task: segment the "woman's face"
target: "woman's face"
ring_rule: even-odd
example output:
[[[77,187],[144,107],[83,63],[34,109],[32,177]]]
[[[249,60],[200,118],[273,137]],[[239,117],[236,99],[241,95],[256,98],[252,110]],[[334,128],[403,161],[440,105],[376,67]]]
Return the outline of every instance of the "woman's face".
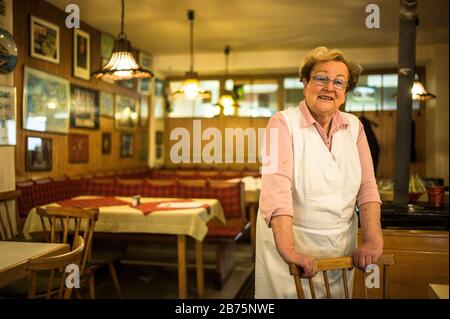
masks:
[[[304,94],[306,102],[311,111],[316,114],[331,114],[339,108],[345,101],[346,89],[349,77],[348,70],[344,63],[336,61],[317,63],[312,69],[309,80],[303,79],[304,89]],[[337,80],[345,81],[344,87],[336,88],[332,81]],[[322,79],[326,78],[330,79],[326,85],[318,79]]]

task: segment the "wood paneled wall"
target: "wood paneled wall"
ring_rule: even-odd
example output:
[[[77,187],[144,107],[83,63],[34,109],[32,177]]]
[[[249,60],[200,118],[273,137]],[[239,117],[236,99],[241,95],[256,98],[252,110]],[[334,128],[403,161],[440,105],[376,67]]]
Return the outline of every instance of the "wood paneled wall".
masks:
[[[377,171],[377,178],[394,178],[396,111],[384,111],[382,112],[365,112],[363,115],[378,125],[373,129],[380,147],[379,163]],[[269,118],[229,117],[217,117],[213,118],[201,118],[201,123],[202,131],[209,127],[214,127],[219,129],[225,139],[225,128],[241,128],[245,130],[247,128],[265,128]],[[425,113],[423,109],[413,111],[413,116],[416,126],[416,136],[415,145],[417,156],[417,162],[411,164],[411,172],[415,172],[421,176],[425,176],[426,165],[425,142],[426,135],[422,133],[425,126]],[[178,141],[170,141],[170,132],[177,127],[183,127],[187,129],[192,137],[194,135],[192,130],[194,118],[167,118],[165,125],[165,165],[171,167],[177,166],[170,159],[170,149]],[[187,167],[214,167],[225,168],[227,167],[239,169],[245,167],[258,168],[258,163],[248,163],[246,158],[244,164],[237,163],[231,164],[226,163],[222,164],[216,164],[194,163],[180,165]],[[202,141],[202,147],[210,142],[208,141]],[[361,112],[355,112],[354,115],[360,117]],[[245,145],[245,150],[247,155],[248,145]],[[222,145],[222,150],[224,153],[224,145]],[[192,146],[191,148],[191,161],[192,159]],[[226,144],[224,139],[221,144]]]
[[[92,80],[88,81],[73,77],[73,29],[66,28],[65,21],[67,14],[63,11],[42,0],[14,0],[14,35],[18,48],[18,62],[15,72],[15,85],[17,89],[17,144],[15,153],[16,175],[19,178],[55,177],[67,174],[81,174],[107,170],[143,166],[147,166],[147,162],[139,159],[139,149],[142,132],[147,132],[148,128],[138,128],[134,133],[134,157],[120,158],[120,136],[121,132],[114,129],[114,122],[112,118],[100,117],[100,130],[78,129],[70,129],[70,133],[78,133],[87,134],[89,139],[89,162],[80,164],[68,163],[68,135],[30,131],[22,129],[23,75],[25,65],[67,79],[72,84],[88,88],[126,95],[136,98],[140,97],[137,91],[124,88],[116,84],[111,85],[99,80]],[[31,14],[59,26],[60,30],[60,63],[56,64],[37,59],[30,56],[30,24]],[[53,151],[52,172],[25,172],[26,136],[34,136],[51,138],[53,143]],[[100,68],[101,64],[100,49],[100,32],[81,21],[81,29],[89,33],[91,45],[91,72]],[[101,146],[102,132],[110,132],[112,140],[112,152],[106,155],[102,155]],[[115,34],[117,30],[111,30],[110,34]]]
[[[251,169],[258,169],[260,165],[258,161],[258,148],[256,144],[256,154],[255,153],[256,162],[252,163],[248,160],[249,150],[249,144],[247,138],[245,138],[244,147],[244,154],[243,163],[237,163],[236,150],[236,142],[234,139],[233,163],[225,163],[225,154],[226,142],[230,144],[230,140],[225,140],[227,128],[234,129],[240,128],[245,131],[245,129],[250,128],[254,129],[256,136],[256,143],[258,142],[258,138],[262,138],[262,136],[258,136],[258,128],[265,128],[269,118],[235,117],[218,116],[213,118],[167,118],[165,122],[165,129],[164,144],[165,150],[164,154],[165,162],[165,166],[170,167],[182,167],[189,168],[195,167],[204,168],[208,167],[221,168],[242,169],[246,168]],[[214,163],[208,164],[203,162],[199,163],[192,163],[193,157],[193,149],[192,144],[195,137],[193,130],[194,120],[200,120],[202,133],[208,128],[217,128],[220,132],[222,137],[221,141],[222,147],[222,159],[223,163]],[[191,163],[179,164],[174,164],[170,158],[170,151],[173,145],[177,143],[180,139],[171,141],[170,138],[171,131],[177,128],[186,128],[191,137],[190,158]],[[202,140],[201,145],[201,150],[207,144],[212,140]]]

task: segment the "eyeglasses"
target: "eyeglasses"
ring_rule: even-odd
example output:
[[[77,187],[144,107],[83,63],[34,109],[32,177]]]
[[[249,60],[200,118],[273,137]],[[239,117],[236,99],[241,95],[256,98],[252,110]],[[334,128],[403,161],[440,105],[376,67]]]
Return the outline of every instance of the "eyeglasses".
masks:
[[[329,81],[332,81],[334,88],[338,90],[343,90],[347,88],[348,81],[341,79],[332,79],[324,75],[314,75],[316,76],[311,76],[311,78],[317,85],[326,86],[328,85]]]

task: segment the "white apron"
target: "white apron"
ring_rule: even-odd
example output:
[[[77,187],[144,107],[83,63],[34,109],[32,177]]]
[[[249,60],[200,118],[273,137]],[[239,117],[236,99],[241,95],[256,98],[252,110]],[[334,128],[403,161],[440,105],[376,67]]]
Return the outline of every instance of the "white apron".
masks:
[[[293,232],[296,250],[300,253],[318,258],[327,258],[351,255],[357,243],[357,233],[358,223],[355,211],[356,198],[361,182],[361,167],[356,143],[359,131],[359,120],[351,114],[343,113],[349,123],[348,129],[341,129],[334,134],[331,152],[327,148],[314,125],[308,128],[301,128],[301,113],[298,106],[282,111],[292,137],[294,157],[294,166],[292,192],[294,217],[293,222]],[[256,229],[255,292],[255,298],[297,298],[294,279],[289,272],[289,268],[278,253],[274,242],[273,233],[259,213],[258,213]],[[333,298],[344,298],[341,270],[327,272]],[[316,298],[326,297],[323,275],[314,277]],[[307,279],[301,279],[306,299],[311,296]],[[353,283],[353,271],[347,273],[350,288]]]

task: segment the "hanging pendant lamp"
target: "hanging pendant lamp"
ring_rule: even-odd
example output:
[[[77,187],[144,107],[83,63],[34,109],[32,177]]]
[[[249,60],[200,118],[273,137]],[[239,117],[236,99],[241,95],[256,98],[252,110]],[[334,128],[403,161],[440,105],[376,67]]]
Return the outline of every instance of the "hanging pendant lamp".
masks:
[[[235,115],[236,110],[239,106],[233,97],[232,92],[225,90],[222,95],[221,95],[217,104],[220,107],[222,114],[228,116]],[[224,50],[225,56],[225,81],[227,80],[228,76],[228,58],[230,51],[230,47],[226,46]]]
[[[99,70],[92,73],[92,78],[100,79],[101,78],[111,80],[125,80],[137,78],[149,78],[153,77],[153,73],[150,71],[141,67],[135,60],[133,56],[131,44],[127,39],[126,35],[124,32],[124,0],[121,0],[121,31],[114,43],[114,45],[111,57],[108,63]]]
[[[411,88],[412,100],[417,101],[421,101],[421,102],[430,100],[436,98],[436,95],[433,94],[428,92],[425,88],[423,84],[419,81],[418,75],[416,73],[415,78],[413,83],[413,87]],[[397,98],[397,93],[395,93],[391,96],[395,99]]]
[[[193,26],[195,15],[194,10],[188,10],[187,14],[190,25],[190,69],[185,75],[183,83],[180,89],[171,94],[174,96],[184,96],[193,99],[197,97],[201,97],[203,99],[209,99],[211,96],[210,92],[205,90],[201,88],[198,73],[194,71],[194,64],[193,41]]]

